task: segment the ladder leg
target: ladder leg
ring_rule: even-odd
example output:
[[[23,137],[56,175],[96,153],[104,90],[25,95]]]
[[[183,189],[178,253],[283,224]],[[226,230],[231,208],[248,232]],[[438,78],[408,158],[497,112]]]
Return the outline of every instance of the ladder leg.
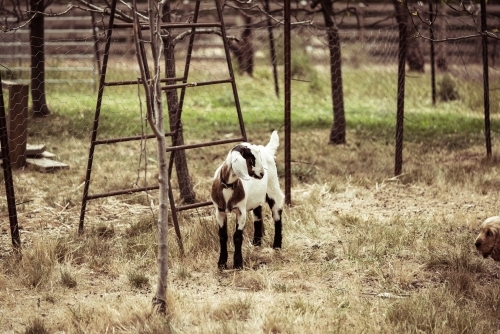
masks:
[[[186,58],[186,60],[184,72],[183,83],[187,83],[188,76],[189,72],[192,53],[194,42],[196,28],[194,26],[191,31]],[[186,87],[182,87],[180,95],[179,106],[179,120],[181,115],[183,106],[186,89]],[[193,18],[193,23],[197,23],[198,18],[199,14],[200,0],[196,1],[194,13]]]
[[[236,107],[239,121],[240,129],[243,139],[247,140],[246,132],[244,126],[243,118],[235,80],[234,71],[232,65],[228,43],[227,38],[224,21],[223,20],[223,16],[221,2],[220,0],[215,0],[218,17],[221,24],[221,31],[225,53],[229,74],[231,79],[231,83]]]
[[[109,52],[111,41],[112,32],[115,14],[116,4],[117,0],[112,0],[109,22],[108,28],[106,32],[106,41],[101,73],[100,77],[98,94],[96,108],[91,137],[91,145],[89,151],[89,155],[84,186],[82,202],[79,225],[79,234],[83,233],[86,208],[92,168],[95,147],[95,143],[97,136],[97,132],[99,124],[99,120],[105,83],[105,79],[107,70],[107,65],[109,57]]]
[[[171,185],[171,177],[174,160],[175,151],[173,151],[170,155],[168,171],[168,193],[171,211],[172,219],[177,238],[178,244],[181,251],[181,254],[184,255],[184,249],[183,245],[182,238],[178,221],[177,213],[177,209],[175,205],[175,202]]]

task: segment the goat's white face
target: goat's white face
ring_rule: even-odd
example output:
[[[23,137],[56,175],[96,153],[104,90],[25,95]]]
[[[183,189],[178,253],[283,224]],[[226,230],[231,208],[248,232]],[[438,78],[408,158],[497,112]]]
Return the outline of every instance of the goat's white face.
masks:
[[[232,157],[232,168],[235,174],[240,178],[246,180],[252,177],[258,179],[262,179],[264,172],[264,168],[262,162],[261,154],[260,150],[252,145],[246,145],[242,144],[237,146],[233,149],[231,153]]]

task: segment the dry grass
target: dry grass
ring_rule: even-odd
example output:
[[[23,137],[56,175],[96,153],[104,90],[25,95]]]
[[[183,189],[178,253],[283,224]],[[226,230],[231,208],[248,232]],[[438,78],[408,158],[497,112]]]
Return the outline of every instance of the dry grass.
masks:
[[[419,143],[405,143],[404,176],[393,178],[393,147],[380,141],[367,139],[350,131],[347,146],[326,146],[327,130],[317,130],[293,135],[293,205],[284,209],[284,248],[276,251],[271,249],[273,230],[269,209],[265,209],[266,232],[262,248],[250,245],[254,225],[249,222],[245,231],[243,271],[217,270],[218,242],[217,227],[210,207],[187,211],[179,216],[186,255],[181,257],[173,231],[169,235],[170,266],[167,317],[156,314],[151,306],[156,277],[156,192],[101,199],[89,203],[86,219],[86,234],[77,236],[83,169],[80,159],[86,156],[87,142],[70,141],[60,154],[73,166],[69,171],[43,174],[28,170],[15,172],[18,207],[23,245],[22,258],[11,252],[8,232],[0,235],[0,331],[8,333],[107,333],[357,333],[361,332],[412,333],[463,333],[496,332],[500,325],[497,314],[500,303],[498,263],[483,259],[474,252],[475,225],[486,217],[498,213],[498,159],[484,160],[484,147],[473,144],[455,151],[437,147],[433,150]],[[105,151],[96,170],[96,190],[117,186],[128,187],[137,178],[136,147],[126,144]],[[190,156],[190,168],[199,200],[207,199],[211,176],[227,150],[210,148]],[[257,132],[251,140],[264,142],[269,134]],[[127,164],[132,166],[128,172],[115,173]],[[283,156],[279,154],[278,163],[282,166]],[[152,165],[148,175],[154,180]],[[0,212],[2,222],[8,217]]]

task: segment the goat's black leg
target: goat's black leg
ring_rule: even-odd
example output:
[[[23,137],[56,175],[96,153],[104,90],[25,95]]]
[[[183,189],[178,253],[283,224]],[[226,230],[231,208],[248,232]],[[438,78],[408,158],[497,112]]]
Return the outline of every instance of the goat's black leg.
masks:
[[[234,269],[242,269],[243,267],[242,249],[243,235],[243,231],[238,229],[237,229],[233,237],[235,250],[234,255]]]
[[[254,237],[252,243],[255,246],[261,246],[262,242],[263,232],[262,208],[262,206],[259,206],[254,209],[253,208],[254,224]]]
[[[275,224],[275,233],[274,237],[273,248],[281,248],[282,246],[282,208],[277,207],[276,203],[273,199],[266,195],[266,201],[270,207],[273,215],[273,219]]]
[[[279,216],[279,220],[275,220],[275,233],[274,237],[273,248],[281,248],[282,246],[282,222],[281,217],[282,213],[282,209],[279,209],[278,212]]]
[[[226,263],[227,263],[228,256],[227,245],[228,238],[227,227],[227,221],[225,218],[224,221],[223,226],[219,227],[220,250],[220,256],[218,262],[218,267],[222,269],[226,268],[227,267]]]

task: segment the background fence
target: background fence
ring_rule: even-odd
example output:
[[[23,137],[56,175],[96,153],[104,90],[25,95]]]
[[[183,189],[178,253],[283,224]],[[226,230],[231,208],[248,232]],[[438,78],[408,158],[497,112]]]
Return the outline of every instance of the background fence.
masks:
[[[48,221],[40,212],[51,213],[49,222],[64,224],[76,218],[87,157],[96,96],[95,90],[107,18],[97,15],[93,18],[86,12],[75,10],[61,17],[46,18],[46,76],[47,100],[53,114],[48,118],[30,121],[28,144],[41,144],[60,161],[69,165],[70,169],[51,174],[37,174],[30,168],[14,173],[18,206],[23,218],[35,221]],[[347,13],[336,18],[340,35],[344,100],[348,131],[370,134],[378,139],[393,143],[397,94],[398,29],[392,4],[372,4],[364,7],[356,5],[356,15]],[[328,128],[332,123],[328,43],[321,13],[306,15],[299,12],[294,21],[304,23],[294,25],[292,41],[292,127]],[[237,77],[238,90],[250,140],[266,142],[266,137],[254,137],[252,133],[262,129],[279,129],[283,123],[283,94],[275,96],[266,16],[258,11],[251,11],[255,63],[252,77],[242,72]],[[479,89],[482,85],[481,37],[445,42],[439,47],[446,60],[446,69],[438,69],[438,89],[442,100],[462,97],[459,102],[481,117],[483,98]],[[231,90],[223,87],[198,87],[187,93],[184,104],[183,127],[186,143],[193,143],[201,139],[218,139],[233,136],[238,126]],[[155,164],[154,143],[145,142],[118,144],[95,152],[92,188],[104,191],[156,182],[155,170],[144,163]],[[455,145],[453,138],[458,122],[442,122],[433,113],[429,62],[430,56],[430,42],[420,38],[418,42],[426,60],[425,72],[409,72],[406,76],[405,126],[411,128],[417,118],[427,117],[429,123],[424,132],[409,134],[408,140],[433,147],[425,138],[429,132],[440,132],[451,148]],[[144,120],[145,110],[140,86],[106,88],[99,133],[101,137],[131,136],[147,130]],[[203,34],[196,37],[191,74],[193,81],[216,80],[227,75],[218,35]],[[11,70],[5,72],[9,79],[29,82],[29,38],[26,28],[18,31],[0,34],[0,63]],[[113,36],[108,76],[114,80],[136,80],[139,75],[131,33],[117,30]],[[110,199],[90,210],[111,219],[125,212],[146,212],[152,200],[151,195],[132,195],[122,199]],[[193,181],[198,200],[207,200],[211,175],[228,149],[222,148],[215,161],[204,161],[211,149],[189,152],[188,162],[207,177]],[[439,14],[446,27],[436,38],[450,38],[478,33],[478,23],[468,16],[445,7]],[[498,95],[498,40],[489,38],[491,107],[494,119],[500,101]],[[244,29],[244,18],[227,6],[224,12],[229,35],[240,36]],[[282,93],[283,28],[275,23],[273,30],[278,56],[279,86]],[[176,66],[178,73],[183,69],[187,37],[176,44]],[[497,26],[500,6],[489,5],[488,10],[488,24],[491,29]],[[179,22],[186,20],[191,9],[188,4],[177,7],[176,17]],[[212,7],[202,7],[206,20],[211,20]],[[476,136],[483,136],[482,123],[478,120]],[[425,25],[414,20],[422,33],[427,32]],[[347,4],[335,4],[335,10],[341,12]],[[427,5],[419,7],[424,15],[429,14]],[[367,114],[373,114],[373,122],[366,122]],[[63,11],[64,6],[51,9],[55,12]],[[55,183],[62,191],[52,192]],[[0,206],[6,207],[4,199],[0,196]],[[293,5],[300,10],[301,2]],[[95,41],[93,27],[98,34]]]

